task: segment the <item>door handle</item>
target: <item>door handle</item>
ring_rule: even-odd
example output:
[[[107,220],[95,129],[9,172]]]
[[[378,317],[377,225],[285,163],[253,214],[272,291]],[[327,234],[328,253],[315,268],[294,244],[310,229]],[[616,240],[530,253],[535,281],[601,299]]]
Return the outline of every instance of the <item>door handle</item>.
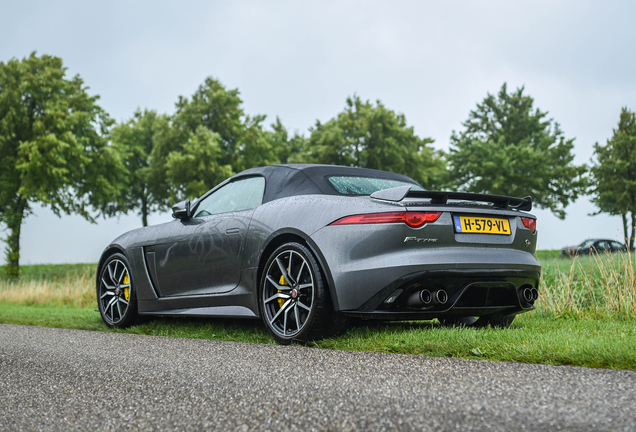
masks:
[[[227,228],[225,234],[228,235],[232,235],[241,233],[239,228]]]

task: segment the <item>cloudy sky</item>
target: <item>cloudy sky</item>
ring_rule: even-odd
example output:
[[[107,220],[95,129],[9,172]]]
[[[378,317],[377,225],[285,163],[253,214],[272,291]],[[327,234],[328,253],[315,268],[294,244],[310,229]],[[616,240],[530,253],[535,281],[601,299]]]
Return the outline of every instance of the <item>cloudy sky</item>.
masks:
[[[511,89],[523,86],[539,108],[560,124],[567,138],[575,138],[576,163],[589,163],[595,142],[606,142],[617,124],[622,106],[636,111],[636,1],[448,1],[444,2],[374,1],[178,1],[2,1],[0,19],[0,61],[28,56],[32,51],[62,57],[70,75],[79,74],[115,120],[128,120],[137,108],[147,108],[171,114],[179,95],[190,96],[208,75],[217,78],[229,88],[239,88],[247,114],[266,114],[269,123],[278,116],[287,128],[305,134],[317,119],[325,122],[343,109],[346,97],[355,94],[366,100],[381,100],[389,108],[402,113],[419,136],[434,138],[436,148],[449,149],[449,138],[487,93],[496,93],[505,81]],[[134,215],[104,220],[92,225],[75,216],[55,217],[50,211],[35,204],[35,213],[27,218],[22,229],[22,263],[96,262],[103,248],[118,234],[141,225],[140,218]],[[546,211],[538,210],[539,249],[553,249],[591,237],[622,238],[620,217],[587,216],[596,210],[586,197],[567,208],[568,216],[563,222]],[[169,220],[169,213],[152,215],[151,224]]]

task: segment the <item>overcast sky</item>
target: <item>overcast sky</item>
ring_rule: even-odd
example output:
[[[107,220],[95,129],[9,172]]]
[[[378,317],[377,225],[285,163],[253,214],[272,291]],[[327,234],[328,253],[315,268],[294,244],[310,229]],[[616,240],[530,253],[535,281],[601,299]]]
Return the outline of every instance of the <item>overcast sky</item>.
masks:
[[[166,2],[154,1],[2,1],[0,19],[0,61],[26,57],[33,51],[62,58],[70,76],[79,74],[90,88],[89,93],[101,96],[100,104],[116,121],[128,120],[139,107],[172,114],[179,95],[190,96],[208,75],[216,78],[229,88],[239,88],[247,114],[266,114],[268,125],[278,116],[287,128],[305,134],[317,119],[325,122],[344,109],[346,97],[356,94],[366,100],[381,100],[388,108],[404,114],[418,136],[434,138],[434,147],[448,150],[450,137],[487,93],[496,93],[505,81],[511,90],[522,85],[535,100],[535,105],[560,124],[567,138],[575,138],[576,163],[589,163],[595,142],[605,143],[618,123],[621,106],[636,110],[636,1],[447,1],[443,2],[303,1]],[[94,226],[75,216],[56,217],[49,211],[34,204],[35,213],[23,223],[21,263],[96,262],[104,247],[117,235],[141,225],[141,219],[134,215],[100,221]],[[568,217],[562,221],[543,210],[537,210],[540,249],[554,249],[592,237],[622,238],[621,217],[587,216],[596,210],[586,197],[567,208]],[[169,213],[152,215],[151,224],[170,220]]]

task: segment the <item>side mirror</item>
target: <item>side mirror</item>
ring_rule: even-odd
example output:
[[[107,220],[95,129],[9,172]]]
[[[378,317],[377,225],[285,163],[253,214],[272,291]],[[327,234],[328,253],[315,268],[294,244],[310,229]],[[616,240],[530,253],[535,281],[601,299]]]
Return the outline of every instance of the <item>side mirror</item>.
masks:
[[[190,209],[191,205],[190,200],[186,200],[175,204],[172,208],[172,214],[173,218],[182,220],[186,220],[191,217],[190,213]]]

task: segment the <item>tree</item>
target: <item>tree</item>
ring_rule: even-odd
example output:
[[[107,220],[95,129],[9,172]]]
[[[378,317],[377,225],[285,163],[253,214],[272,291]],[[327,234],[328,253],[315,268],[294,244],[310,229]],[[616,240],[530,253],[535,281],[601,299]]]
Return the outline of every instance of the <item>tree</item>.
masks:
[[[278,162],[276,155],[270,144],[267,136],[261,127],[265,115],[259,115],[252,117],[245,115],[238,89],[227,90],[220,82],[212,78],[208,77],[190,99],[181,96],[176,104],[177,110],[173,119],[173,127],[179,131],[177,139],[181,144],[190,139],[200,125],[218,135],[218,143],[220,151],[217,161],[219,165],[230,165],[235,172],[255,166],[264,165]]]
[[[623,224],[625,240],[633,251],[636,234],[636,115],[625,107],[622,110],[619,121],[618,128],[614,129],[612,138],[608,140],[604,147],[596,142],[594,155],[597,161],[591,168],[593,178],[591,191],[593,196],[592,201],[600,210],[595,214],[606,213],[613,215],[621,215]],[[631,222],[631,229],[628,233],[628,218]]]
[[[451,178],[455,186],[464,191],[519,196],[531,195],[538,206],[549,209],[562,220],[565,216],[564,208],[585,192],[587,186],[586,165],[573,165],[573,139],[566,139],[558,124],[551,119],[546,119],[547,113],[533,108],[534,99],[523,94],[523,86],[509,95],[505,82],[497,97],[490,94],[471,112],[467,121],[463,123],[465,130],[458,134],[454,132],[451,137],[451,149],[448,157]]]
[[[142,219],[143,227],[148,225],[148,215],[152,212],[168,206],[166,177],[161,168],[154,167],[152,157],[153,151],[159,141],[169,134],[169,117],[165,115],[158,115],[154,110],[137,110],[132,119],[113,128],[111,134],[113,146],[121,156],[126,167],[125,180],[126,186],[117,199],[118,210],[124,213],[137,210]]]
[[[221,182],[233,174],[231,165],[220,165],[218,162],[222,153],[221,139],[219,135],[212,132],[203,126],[199,126],[182,145],[180,149],[169,153],[165,164],[167,178],[170,179],[173,199],[178,199],[188,197],[192,198],[200,196],[209,190],[213,186]]]
[[[272,130],[269,134],[269,138],[270,144],[274,150],[279,161],[284,164],[293,163],[307,163],[309,159],[307,154],[308,140],[305,136],[297,133],[290,137],[288,131],[277,116],[276,122],[271,125]]]
[[[357,96],[347,99],[344,111],[323,125],[319,120],[311,131],[308,148],[308,156],[311,161],[316,163],[333,164],[385,170],[410,176],[428,188],[439,187],[443,181],[445,169],[445,163],[441,153],[428,146],[434,141],[429,138],[420,138],[414,134],[413,128],[406,125],[405,116],[388,109],[378,100],[375,107],[368,101],[364,102]]]
[[[31,203],[38,202],[50,207],[54,213],[78,213],[91,221],[95,221],[89,213],[89,207],[99,208],[105,215],[116,211],[109,203],[119,190],[123,167],[115,151],[108,145],[106,137],[112,122],[106,112],[96,104],[99,96],[90,96],[81,78],[77,75],[71,79],[65,78],[66,70],[60,58],[46,55],[38,57],[35,52],[23,60],[12,59],[6,63],[0,62],[0,219],[8,228],[6,257],[8,262],[7,271],[10,275],[19,276],[20,234],[22,221],[31,211]]]
[[[265,116],[261,115],[250,117],[244,113],[238,89],[227,90],[220,82],[212,78],[207,78],[190,99],[180,96],[176,105],[177,111],[171,119],[169,130],[156,137],[155,146],[151,154],[151,169],[157,178],[164,176],[167,183],[163,195],[157,197],[164,200],[176,200],[200,195],[232,174],[251,167],[278,163],[271,134],[263,130],[262,126]]]
[[[257,115],[253,117],[246,116],[242,133],[239,139],[239,144],[235,150],[232,160],[232,168],[237,172],[253,167],[275,164],[279,162],[276,151],[272,146],[270,134],[263,130],[262,122],[266,119],[266,115]]]

